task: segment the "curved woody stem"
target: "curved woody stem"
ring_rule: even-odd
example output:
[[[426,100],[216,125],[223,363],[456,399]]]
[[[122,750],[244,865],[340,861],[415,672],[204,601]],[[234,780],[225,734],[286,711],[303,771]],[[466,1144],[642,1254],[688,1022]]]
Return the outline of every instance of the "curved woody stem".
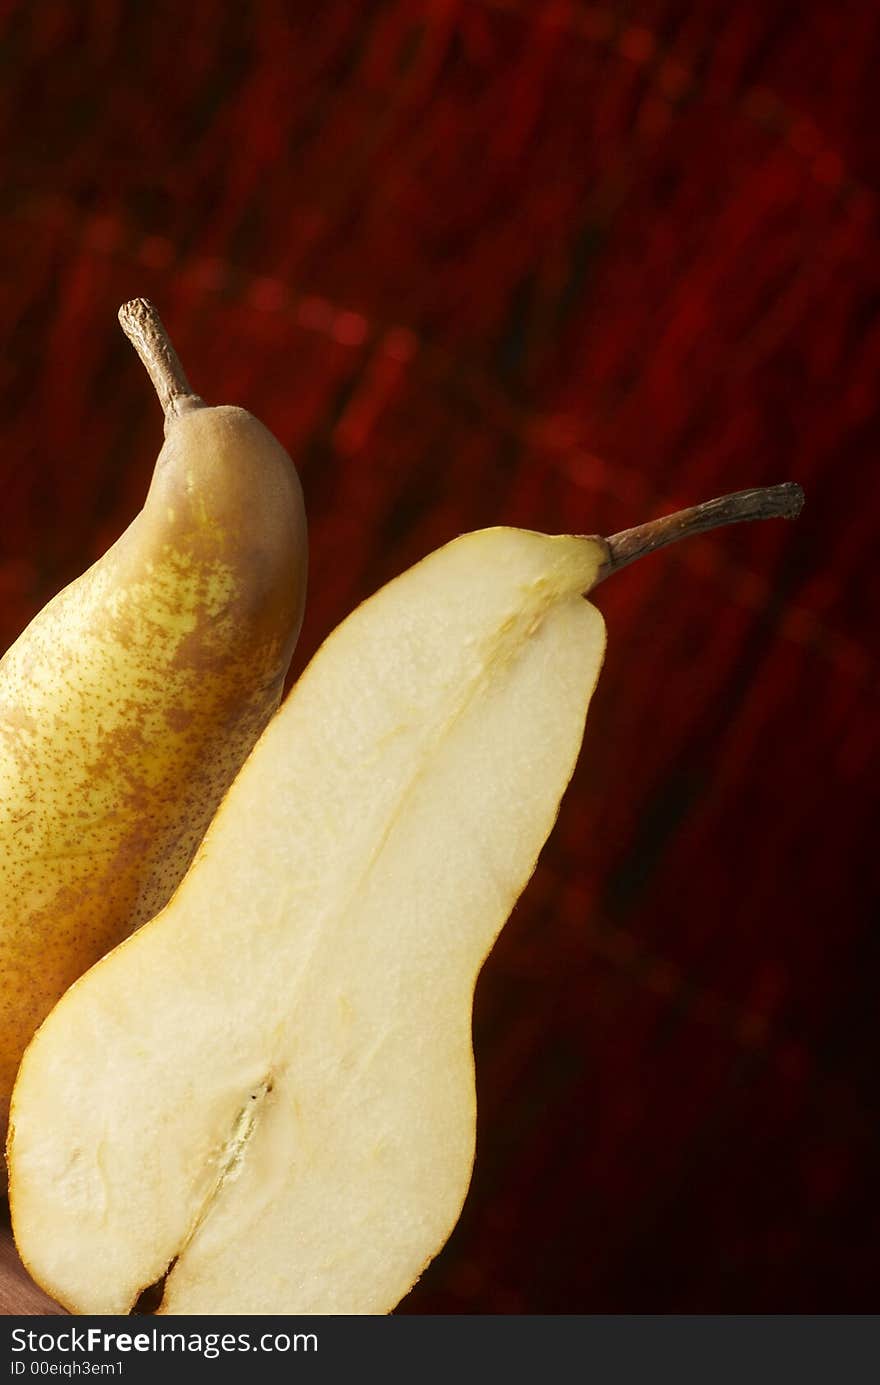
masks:
[[[160,400],[167,425],[182,412],[191,408],[204,406],[204,401],[192,391],[184,370],[157,310],[147,299],[137,298],[124,304],[119,310],[118,317],[123,330],[135,349],[148,373]]]
[[[687,537],[719,527],[735,523],[773,518],[796,518],[805,502],[802,488],[793,481],[773,486],[740,491],[677,512],[621,532],[602,541],[608,554],[596,580],[601,581],[647,554]]]

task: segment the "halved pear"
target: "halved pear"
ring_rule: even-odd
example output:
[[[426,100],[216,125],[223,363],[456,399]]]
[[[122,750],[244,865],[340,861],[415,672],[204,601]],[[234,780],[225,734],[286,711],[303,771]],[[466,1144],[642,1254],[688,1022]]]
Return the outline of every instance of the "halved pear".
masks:
[[[605,642],[602,616],[580,595],[608,572],[671,539],[708,525],[712,504],[605,541],[498,528],[464,536],[424,560],[365,603],[328,639],[241,769],[175,897],[154,920],[92,968],[56,1006],[25,1054],[13,1098],[9,1151],[13,1226],[23,1261],[46,1290],[76,1313],[125,1314],[144,1288],[166,1275],[162,1314],[377,1314],[392,1310],[443,1244],[459,1215],[471,1174],[476,1126],[470,1012],[478,970],[535,866],[576,760]],[[798,512],[798,487],[731,497],[711,523]]]
[[[76,1313],[120,1314],[170,1266],[162,1313],[382,1313],[395,1306],[442,1244],[459,1216],[473,1162],[475,1117],[471,1022],[473,988],[480,966],[534,867],[578,755],[586,712],[605,649],[603,620],[580,595],[595,579],[603,553],[594,541],[496,529],[465,536],[430,556],[365,603],[329,638],[246,762],[171,904],[71,988],[27,1049],[14,1095],[9,1150],[16,1243],[32,1276]]]

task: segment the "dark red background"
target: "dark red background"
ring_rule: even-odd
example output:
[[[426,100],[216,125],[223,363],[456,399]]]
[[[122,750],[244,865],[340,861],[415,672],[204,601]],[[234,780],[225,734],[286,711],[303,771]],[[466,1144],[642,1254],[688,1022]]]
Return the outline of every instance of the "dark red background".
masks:
[[[475,1024],[480,1105],[478,1165],[462,1222],[401,1312],[876,1311],[878,928],[866,905],[877,853],[875,662],[880,330],[877,220],[879,13],[875,4],[650,1],[606,6],[515,0],[328,0],[317,6],[15,1],[2,6],[0,253],[2,257],[0,647],[7,646],[50,595],[96,558],[140,508],[162,432],[158,405],[114,318],[119,302],[138,293],[155,299],[202,394],[252,408],[290,447],[304,480],[312,531],[311,601],[295,672],[359,598],[458,531],[494,523],[605,534],[721,491],[796,478],[809,498],[801,521],[731,530],[647,561],[600,590],[611,641],[579,768],[552,839],[480,982]]]

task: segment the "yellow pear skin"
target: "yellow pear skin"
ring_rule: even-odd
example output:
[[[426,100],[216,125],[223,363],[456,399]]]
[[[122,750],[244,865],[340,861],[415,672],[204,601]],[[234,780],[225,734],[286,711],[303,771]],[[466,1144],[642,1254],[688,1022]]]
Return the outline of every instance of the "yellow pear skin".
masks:
[[[279,702],[302,617],[306,577],[306,528],[301,487],[290,458],[272,434],[243,408],[206,406],[192,394],[151,305],[137,299],[119,315],[152,374],[165,407],[166,434],[143,510],[105,555],[44,607],[0,662],[0,1122],[5,1130],[9,1097],[21,1054],[33,1032],[72,981],[129,932],[154,915],[173,893],[226,790]]]
[[[21,1257],[40,1286],[76,1314],[128,1314],[145,1288],[164,1278],[160,1314],[383,1314],[393,1309],[447,1239],[466,1197],[474,1157],[476,1108],[471,1027],[474,986],[482,965],[534,868],[576,761],[606,642],[602,616],[582,595],[612,570],[702,524],[699,512],[602,540],[498,528],[465,535],[432,554],[361,605],[326,641],[239,771],[180,887],[160,914],[73,984],[37,1033],[24,1056],[14,1094],[8,1146],[12,1223]],[[727,520],[797,512],[798,496],[785,488],[726,501]]]

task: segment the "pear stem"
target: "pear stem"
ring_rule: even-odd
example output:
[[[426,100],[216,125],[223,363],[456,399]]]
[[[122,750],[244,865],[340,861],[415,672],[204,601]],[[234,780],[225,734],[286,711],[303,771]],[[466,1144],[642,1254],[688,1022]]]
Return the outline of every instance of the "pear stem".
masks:
[[[192,391],[184,370],[160,317],[153,304],[143,298],[136,298],[122,305],[119,310],[118,317],[123,330],[134,347],[154,386],[164,413],[166,426],[183,412],[194,407],[204,407],[204,401]]]
[[[797,483],[787,482],[774,486],[740,491],[685,509],[621,532],[604,540],[607,556],[600,569],[597,583],[649,553],[684,538],[719,527],[739,522],[777,518],[796,518],[805,502],[802,489]]]

